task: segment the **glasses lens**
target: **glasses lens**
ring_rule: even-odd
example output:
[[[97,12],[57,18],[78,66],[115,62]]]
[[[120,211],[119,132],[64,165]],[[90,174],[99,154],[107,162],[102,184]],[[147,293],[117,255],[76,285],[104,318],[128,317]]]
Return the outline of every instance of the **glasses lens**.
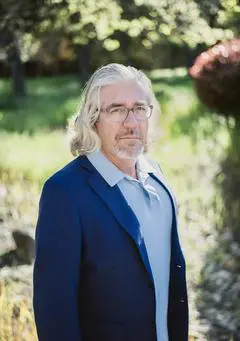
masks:
[[[124,107],[111,108],[108,112],[109,119],[114,122],[122,122],[127,118],[130,111],[133,111],[134,115],[136,120],[141,121],[147,120],[151,115],[152,107],[153,106],[144,105],[140,105],[136,106],[131,109]]]
[[[127,108],[123,107],[119,107],[117,108],[113,108],[109,110],[109,116],[112,121],[116,122],[120,122],[124,120],[125,120],[126,116],[127,116],[128,112]]]
[[[134,112],[137,119],[140,120],[146,120],[149,116],[150,111],[150,107],[146,105],[140,105],[142,106],[138,106],[134,108]]]

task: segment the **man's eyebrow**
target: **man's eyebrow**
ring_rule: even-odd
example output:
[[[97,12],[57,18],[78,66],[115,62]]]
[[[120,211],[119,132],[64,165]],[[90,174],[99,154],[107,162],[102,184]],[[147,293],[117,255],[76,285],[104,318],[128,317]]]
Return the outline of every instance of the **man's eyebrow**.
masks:
[[[124,105],[124,103],[119,103],[115,102],[117,103],[112,103],[108,106],[107,107],[106,109],[109,109],[117,107],[123,107]],[[149,104],[145,101],[138,101],[134,103],[134,107],[136,105],[145,105]]]
[[[107,105],[107,109],[110,109],[114,107],[121,107],[125,105],[122,103],[111,103],[108,107]]]
[[[134,105],[148,105],[149,103],[145,101],[137,101],[137,103],[136,101]]]

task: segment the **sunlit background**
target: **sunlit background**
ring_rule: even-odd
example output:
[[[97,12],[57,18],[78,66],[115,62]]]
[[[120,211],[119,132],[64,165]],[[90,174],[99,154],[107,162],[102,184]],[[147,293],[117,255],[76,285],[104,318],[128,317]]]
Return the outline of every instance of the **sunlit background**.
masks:
[[[240,185],[240,146],[239,142],[240,100],[240,58],[239,39],[230,47],[217,47],[219,43],[240,37],[240,6],[238,0],[23,0],[5,0],[0,2],[0,341],[37,341],[32,308],[32,280],[34,237],[40,192],[45,179],[72,158],[69,149],[66,128],[70,119],[74,116],[80,103],[81,91],[87,79],[96,68],[111,62],[133,65],[145,71],[152,80],[154,91],[161,107],[161,117],[153,117],[153,141],[149,152],[159,163],[178,200],[180,224],[179,233],[186,260],[190,311],[190,341],[240,341],[240,205],[239,201]],[[202,52],[209,50],[199,60],[195,60]]]

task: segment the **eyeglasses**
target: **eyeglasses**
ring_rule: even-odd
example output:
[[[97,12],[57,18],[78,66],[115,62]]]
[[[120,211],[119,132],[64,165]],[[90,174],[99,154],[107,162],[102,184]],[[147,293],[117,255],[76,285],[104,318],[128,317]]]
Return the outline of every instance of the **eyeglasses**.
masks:
[[[100,109],[100,111],[105,112],[109,118],[112,122],[119,122],[117,123],[124,122],[127,118],[131,110],[134,114],[135,118],[138,121],[145,121],[149,119],[152,113],[153,105],[147,105],[143,104],[141,105],[137,105],[131,108],[127,108],[123,106],[111,107],[103,109]]]

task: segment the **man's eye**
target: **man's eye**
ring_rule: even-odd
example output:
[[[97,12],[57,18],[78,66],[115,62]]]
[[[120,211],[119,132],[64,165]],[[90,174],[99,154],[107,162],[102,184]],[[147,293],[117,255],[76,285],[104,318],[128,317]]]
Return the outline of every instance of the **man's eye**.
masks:
[[[110,110],[110,114],[114,114],[112,115],[117,114],[121,114],[125,113],[125,108],[113,108]]]
[[[137,112],[141,113],[145,113],[146,111],[146,107],[144,106],[137,106],[136,109]]]

